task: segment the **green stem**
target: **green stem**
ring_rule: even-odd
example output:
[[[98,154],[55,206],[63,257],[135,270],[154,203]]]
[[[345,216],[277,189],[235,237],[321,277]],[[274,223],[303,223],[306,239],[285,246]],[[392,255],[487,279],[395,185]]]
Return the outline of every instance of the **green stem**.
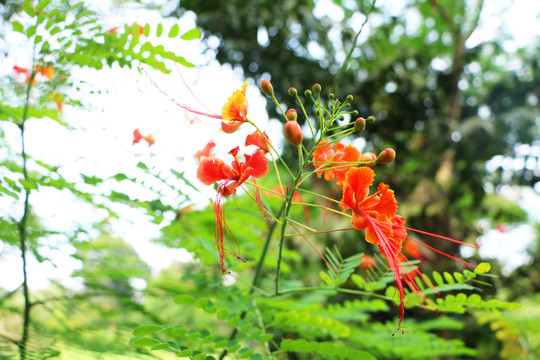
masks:
[[[339,83],[341,78],[343,74],[347,69],[354,50],[356,46],[360,35],[364,28],[367,23],[370,13],[374,10],[375,6],[377,0],[373,0],[373,2],[369,10],[365,16],[365,19],[355,37],[343,64],[340,69],[334,80],[333,88],[334,92],[337,92]]]
[[[249,294],[250,295],[254,292],[260,277],[264,262],[266,257],[273,233],[276,227],[277,223],[276,221],[273,221],[269,229],[264,243],[262,252],[256,267],[255,274],[250,287]],[[236,336],[238,332],[237,328],[234,328],[229,337],[229,341],[233,340]],[[279,218],[283,211],[285,207],[286,202],[284,202],[282,206],[278,212],[275,218]],[[220,355],[218,360],[222,360],[227,354],[228,352],[225,348]],[[248,312],[244,311],[240,314],[240,318],[243,320]]]
[[[300,147],[298,147],[299,157],[298,172],[293,180],[285,201],[285,206],[283,214],[283,218],[280,236],[279,248],[278,253],[278,259],[276,271],[275,286],[275,295],[279,294],[280,281],[281,269],[281,265],[283,257],[283,250],[285,237],[285,231],[287,223],[289,220],[288,216],[292,205],[292,198],[294,194],[298,187],[298,182],[302,177],[305,168],[310,162],[309,160],[312,155],[314,148],[307,154],[305,158],[302,157],[302,151]]]
[[[18,224],[19,232],[19,244],[21,252],[23,279],[22,287],[24,300],[23,319],[23,324],[21,338],[18,343],[20,360],[25,360],[27,356],[27,346],[29,335],[29,329],[31,320],[30,311],[32,306],[28,284],[27,263],[26,253],[27,251],[27,224],[29,213],[29,202],[31,189],[26,185],[25,190],[24,208],[22,217]],[[28,118],[29,107],[32,84],[36,74],[34,68],[34,64],[32,64],[32,71],[26,89],[26,94],[25,105],[21,122],[19,126],[21,133],[21,151],[23,176],[26,184],[29,179],[27,164],[28,157],[27,157],[25,141],[25,124]]]

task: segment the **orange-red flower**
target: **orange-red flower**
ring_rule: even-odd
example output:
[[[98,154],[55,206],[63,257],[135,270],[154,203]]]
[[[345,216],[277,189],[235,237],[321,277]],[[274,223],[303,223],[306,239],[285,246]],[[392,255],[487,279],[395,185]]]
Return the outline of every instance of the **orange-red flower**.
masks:
[[[198,179],[205,185],[210,185],[219,181],[216,196],[214,202],[214,230],[220,261],[219,265],[223,273],[226,273],[224,262],[225,251],[224,242],[225,238],[230,245],[229,236],[237,243],[225,221],[224,197],[234,194],[236,194],[236,189],[244,183],[248,178],[260,178],[265,176],[268,172],[268,161],[262,150],[258,149],[251,155],[244,154],[245,162],[238,161],[239,146],[228,152],[234,157],[234,161],[229,165],[225,164],[223,160],[213,157],[206,157],[202,158],[199,164],[197,175]],[[237,258],[242,259],[237,255],[232,251]],[[258,204],[260,208],[263,205]]]
[[[254,145],[265,152],[265,153],[269,152],[271,147],[270,144],[270,140],[265,131],[261,134],[258,130],[248,135],[247,135],[246,139],[245,146]]]
[[[227,133],[232,133],[236,131],[239,127],[246,119],[248,108],[248,102],[246,98],[246,89],[249,82],[245,82],[243,85],[241,90],[236,90],[228,99],[227,103],[225,103],[222,109],[222,119],[228,122],[223,121],[221,125],[222,130]]]
[[[403,242],[408,239],[427,247],[443,255],[473,267],[473,265],[442,252],[407,235],[407,230],[455,242],[464,245],[468,245],[457,240],[405,227],[405,220],[397,214],[397,202],[393,192],[387,184],[380,183],[376,193],[369,195],[369,189],[373,182],[375,174],[371,168],[367,167],[351,168],[346,174],[342,184],[343,197],[340,204],[344,211],[350,210],[352,214],[351,225],[358,230],[365,230],[365,240],[379,247],[379,251],[388,261],[395,279],[395,284],[400,296],[400,313],[398,330],[401,330],[401,323],[404,316],[404,283],[408,286],[423,306],[429,302],[413,279],[416,275],[423,276],[419,270],[415,268],[411,271],[407,272],[401,262],[411,263],[401,252]]]
[[[212,140],[210,140],[205,146],[204,148],[196,152],[196,153],[194,156],[199,162],[202,157],[208,157],[210,156],[213,149],[216,145],[216,143]]]
[[[152,146],[155,142],[155,140],[152,134],[151,134],[144,136],[141,134],[139,129],[137,127],[133,132],[133,141],[132,143],[133,145],[140,142],[141,140],[145,140],[148,144],[150,146]]]
[[[53,67],[49,66],[47,66],[42,69],[38,66],[37,68],[36,66],[36,72],[38,72],[49,80],[51,80],[54,76],[55,75],[55,71]]]
[[[360,263],[360,267],[367,270],[367,269],[371,269],[375,267],[375,258],[372,256],[364,254],[365,255],[359,256],[364,260]]]
[[[13,69],[15,72],[16,73],[21,75],[25,75],[25,83],[28,83],[29,82],[31,77],[31,73],[29,69],[20,67],[18,66],[14,66]],[[34,79],[33,83],[35,83],[37,81]]]
[[[352,145],[345,145],[341,143],[336,143],[332,150],[332,145],[326,140],[320,142],[319,147],[313,152],[313,159],[316,163],[314,165],[317,171],[317,176],[321,177],[324,172],[324,179],[331,182],[335,178],[338,184],[342,182],[346,173],[352,166],[343,166],[338,163],[355,163],[359,161],[361,157],[360,151]],[[325,164],[321,162],[329,162],[329,164]]]
[[[54,77],[55,73],[55,71],[53,67],[49,66],[42,68],[40,66],[36,66],[34,70],[36,74],[39,74],[43,76],[48,80],[50,80]],[[14,66],[13,69],[17,74],[22,74],[26,76],[25,81],[27,83],[29,82],[32,75],[31,71],[29,69],[20,67],[18,66]],[[34,77],[33,84],[34,84],[38,81]]]

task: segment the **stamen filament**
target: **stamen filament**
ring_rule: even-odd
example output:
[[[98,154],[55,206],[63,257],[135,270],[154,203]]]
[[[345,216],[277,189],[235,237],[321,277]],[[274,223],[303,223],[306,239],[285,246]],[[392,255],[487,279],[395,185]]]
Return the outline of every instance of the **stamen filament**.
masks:
[[[342,231],[354,230],[353,226],[349,228],[336,229],[328,230],[318,230],[311,232],[307,233],[289,234],[285,234],[286,237],[291,237],[299,235],[305,236],[306,235],[313,235],[318,234],[335,232]]]

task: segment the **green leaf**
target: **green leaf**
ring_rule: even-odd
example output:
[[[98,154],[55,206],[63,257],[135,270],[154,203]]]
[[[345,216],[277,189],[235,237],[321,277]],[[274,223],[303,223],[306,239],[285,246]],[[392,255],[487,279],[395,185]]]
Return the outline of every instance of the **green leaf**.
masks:
[[[162,343],[160,344],[159,344],[155,346],[150,348],[150,350],[154,350],[153,351],[157,350],[161,350],[166,349],[170,347],[170,344],[166,343]]]
[[[160,341],[154,338],[146,337],[141,337],[139,338],[134,338],[130,343],[131,347],[139,348],[147,346],[152,346],[160,343]]]
[[[178,305],[190,305],[195,303],[195,299],[193,296],[189,295],[179,295],[174,299],[174,303]]]
[[[217,314],[217,318],[220,320],[222,320],[226,319],[229,313],[228,309],[224,308],[223,308],[219,310]]]
[[[181,327],[177,327],[171,331],[171,335],[175,337],[180,337],[184,336],[187,332],[187,330],[185,328]]]
[[[273,335],[271,334],[266,334],[264,335],[258,339],[258,344],[261,345],[265,343],[270,341],[273,337]]]
[[[138,327],[133,331],[133,335],[136,336],[142,336],[150,334],[160,330],[164,327],[160,325],[149,324],[151,325],[143,325]]]
[[[148,166],[144,163],[142,162],[138,162],[136,166],[141,169],[145,170],[149,170]]]
[[[87,16],[95,14],[94,13],[94,12],[90,10],[84,10],[82,11],[76,15],[76,19],[80,19]]]
[[[489,272],[491,268],[491,266],[490,264],[486,262],[483,262],[479,264],[478,265],[474,270],[475,273],[478,274],[483,274]]]
[[[21,23],[17,21],[14,21],[12,22],[13,30],[17,32],[24,33],[24,27]]]
[[[28,38],[29,38],[33,36],[36,32],[36,26],[31,26],[27,29],[26,34]]]
[[[173,54],[173,57],[175,62],[180,64],[184,66],[184,67],[191,68],[195,67],[195,65],[187,61],[184,57]]]
[[[205,360],[207,355],[204,353],[200,353],[196,355],[191,359],[196,360]]]
[[[236,327],[239,323],[241,320],[242,319],[238,316],[233,316],[235,317],[230,318],[228,322],[228,325],[231,327]]]
[[[39,2],[35,9],[38,13],[39,12],[47,6],[51,1],[52,0],[43,0]]]
[[[75,10],[76,9],[83,6],[84,5],[84,1],[82,1],[68,8],[67,11]]]
[[[35,12],[34,8],[32,6],[31,2],[27,1],[25,1],[25,3],[23,5],[23,11],[28,15],[31,17],[34,17],[36,13]]]
[[[192,355],[193,351],[190,349],[186,349],[182,351],[178,353],[177,352],[177,357],[188,357]]]
[[[181,37],[182,40],[192,40],[200,38],[201,34],[199,29],[197,28],[193,28],[195,29],[192,29],[183,34]]]
[[[178,24],[174,24],[171,28],[168,35],[169,38],[173,38],[177,36],[179,33],[179,26]]]
[[[160,22],[157,26],[156,32],[156,36],[159,37],[162,35],[163,30],[163,26]]]
[[[195,305],[196,306],[200,308],[206,308],[204,307],[208,306],[209,300],[206,298],[201,298],[196,300]]]

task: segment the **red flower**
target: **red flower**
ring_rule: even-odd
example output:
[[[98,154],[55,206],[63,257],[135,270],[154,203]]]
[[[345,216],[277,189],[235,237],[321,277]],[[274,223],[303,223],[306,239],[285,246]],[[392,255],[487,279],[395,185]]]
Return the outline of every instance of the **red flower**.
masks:
[[[47,66],[42,69],[38,66],[37,68],[36,66],[36,72],[38,72],[49,80],[51,80],[54,76],[55,75],[55,71],[53,67],[49,66]]]
[[[145,140],[148,144],[150,146],[152,146],[155,142],[155,140],[152,134],[150,134],[146,136],[142,136],[139,129],[138,128],[133,131],[133,140],[132,145],[133,145],[140,142],[141,140]]]
[[[265,152],[265,153],[269,152],[271,147],[270,144],[270,140],[265,131],[261,134],[258,130],[248,135],[246,138],[245,146],[254,145]]]
[[[210,140],[205,146],[204,148],[196,152],[196,153],[194,156],[199,162],[202,157],[209,157],[212,151],[212,150],[216,145],[216,143],[212,140]]]
[[[406,220],[397,214],[397,202],[393,192],[388,185],[380,183],[376,193],[369,196],[369,188],[372,184],[375,175],[372,169],[368,167],[351,168],[346,174],[342,184],[343,195],[341,205],[344,211],[351,210],[352,214],[352,226],[358,230],[365,230],[365,240],[379,247],[380,254],[387,258],[395,279],[395,284],[400,296],[400,314],[398,326],[398,330],[401,330],[401,325],[404,314],[404,283],[408,286],[423,306],[430,303],[413,279],[417,275],[424,277],[419,270],[415,269],[411,272],[405,271],[402,261],[410,264],[409,260],[401,253],[402,245],[406,238],[423,245],[441,254],[473,267],[473,265],[437,250],[407,235],[407,230],[413,231],[467,245],[459,241],[414,229],[409,228],[404,226]]]
[[[141,134],[139,129],[137,127],[133,132],[133,141],[132,143],[133,145],[141,141],[142,139],[142,134]]]
[[[336,143],[332,150],[332,145],[326,140],[320,142],[319,147],[313,152],[313,160],[316,162],[330,162],[335,164],[314,163],[315,169],[319,171],[316,175],[320,178],[324,171],[324,179],[331,182],[335,177],[339,185],[342,182],[346,173],[351,167],[345,167],[347,166],[339,167],[339,162],[348,163],[355,163],[359,161],[361,157],[360,151],[352,145],[345,145],[341,143]]]
[[[13,69],[17,74],[26,74],[26,75],[30,74],[29,70],[28,69],[17,66],[14,66]]]
[[[226,272],[224,262],[225,251],[224,242],[225,238],[231,247],[229,235],[235,240],[225,220],[224,198],[232,194],[236,194],[236,189],[244,183],[248,178],[260,178],[265,176],[268,172],[268,161],[262,150],[258,149],[250,156],[246,154],[244,162],[240,162],[237,157],[239,150],[239,146],[228,152],[234,157],[234,161],[229,165],[225,164],[222,160],[214,157],[206,157],[202,158],[199,164],[197,175],[198,179],[205,185],[211,185],[219,181],[216,196],[214,202],[214,229],[220,260],[219,265],[224,275]],[[233,250],[233,254],[239,259],[241,258],[236,255]],[[263,206],[258,204],[259,207]]]
[[[14,66],[13,69],[15,72],[16,73],[21,75],[25,75],[25,83],[28,83],[29,82],[31,77],[31,73],[29,69],[23,68],[18,66]],[[37,81],[34,79],[33,83],[35,83]]]
[[[237,90],[228,98],[228,102],[223,106],[222,111],[222,120],[228,120],[228,122],[222,122],[221,127],[224,132],[228,133],[232,133],[236,131],[239,127],[246,119],[248,108],[248,102],[245,96],[248,83],[247,81],[243,85],[241,90]]]
[[[360,258],[364,259],[363,260],[360,264],[360,267],[367,270],[368,269],[373,269],[371,268],[375,267],[375,258],[372,256],[363,254]]]

